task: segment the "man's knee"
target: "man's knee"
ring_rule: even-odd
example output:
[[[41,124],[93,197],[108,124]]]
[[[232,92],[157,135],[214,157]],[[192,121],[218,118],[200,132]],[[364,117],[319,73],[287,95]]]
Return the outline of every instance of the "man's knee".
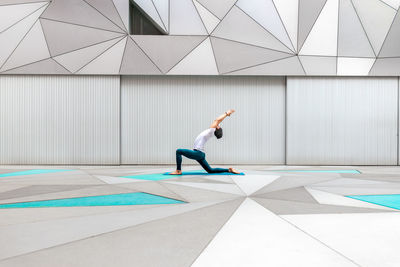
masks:
[[[176,152],[176,154],[182,154],[182,149],[177,149]]]

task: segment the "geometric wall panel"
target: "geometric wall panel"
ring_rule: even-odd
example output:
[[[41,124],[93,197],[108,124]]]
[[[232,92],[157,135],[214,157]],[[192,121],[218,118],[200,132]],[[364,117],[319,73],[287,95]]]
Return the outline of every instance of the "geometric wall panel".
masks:
[[[52,2],[48,9],[43,13],[42,18],[51,19],[69,23],[97,28],[111,31],[122,32],[122,30],[108,19],[96,10],[92,8],[89,4],[82,0],[57,0]]]
[[[53,59],[49,58],[44,60],[26,65],[6,71],[1,74],[63,74],[61,75],[71,74],[69,71],[59,64]]]
[[[24,18],[38,9],[46,5],[48,3],[46,2],[39,2],[37,3],[33,3],[17,5],[13,4],[14,5],[6,5],[0,6],[0,32],[2,32],[8,28]]]
[[[375,60],[374,58],[350,58],[346,57],[344,58],[340,57],[338,58],[337,67],[337,74],[345,76],[345,75],[356,76],[363,76],[368,75],[369,72]]]
[[[400,16],[398,11],[400,0],[203,0],[59,0],[55,1],[35,0],[0,0],[0,73],[24,73],[41,73],[48,68],[50,74],[65,72],[70,74],[151,75],[167,74],[184,75],[330,75],[346,76],[363,75],[397,75],[398,61],[400,57]],[[127,38],[130,24],[130,1],[134,2],[165,35],[132,35]],[[40,67],[36,72],[31,68]],[[35,24],[39,17],[40,23]]]
[[[113,0],[114,5],[118,12],[121,19],[122,20],[126,30],[127,32],[129,29],[129,0]]]
[[[44,10],[45,10],[46,6],[44,6],[17,23],[0,34],[0,67],[2,66],[27,33],[35,23]]]
[[[85,2],[92,6],[94,8],[119,27],[121,30],[126,31],[125,27],[122,21],[120,16],[117,11],[115,6],[112,0],[85,0]]]
[[[352,0],[356,11],[362,23],[374,50],[377,55],[380,50],[391,25],[396,14],[396,11],[385,3],[379,0]]]
[[[292,43],[292,46],[294,46],[296,52],[297,50],[298,27],[299,1],[297,0],[274,0],[274,3],[277,10],[283,23]]]
[[[76,73],[80,74],[118,74],[120,69],[122,59],[128,37],[125,37],[117,43],[100,55],[90,62]]]
[[[385,41],[379,54],[379,57],[399,57],[400,55],[400,48],[399,50],[400,44],[400,17],[398,12],[389,31],[386,37]]]
[[[207,31],[196,9],[192,0],[181,0],[179,1],[170,1],[170,34],[179,35],[186,35],[190,34],[195,35],[207,35]]]
[[[199,0],[197,1],[201,4],[212,13],[220,19],[222,19],[226,14],[232,7],[235,3],[237,1],[233,0],[221,0],[217,1],[213,0]]]
[[[374,52],[366,35],[366,34],[350,0],[340,0],[339,21],[338,46],[338,56],[342,56],[375,57]]]
[[[286,47],[286,46],[270,33],[261,26],[256,21],[241,10],[237,7],[233,7],[226,17],[221,22],[214,31],[212,35],[213,36],[246,43],[272,49],[278,50],[284,52],[291,53],[292,51]]]
[[[167,33],[169,30],[169,0],[152,0],[156,9],[159,14],[162,21],[165,26]]]
[[[302,47],[299,54],[302,55],[314,55],[337,56],[337,41],[338,19],[338,12],[339,0],[327,0],[327,1],[319,16]]]
[[[299,0],[298,17],[298,45],[297,49],[300,50],[317,19],[327,0],[316,0],[312,1],[306,0]]]
[[[306,74],[309,75],[325,75],[329,76],[336,75],[337,67],[337,58],[335,57],[331,57],[311,56],[300,56],[299,58],[301,62]]]
[[[160,28],[165,32],[167,32],[167,29],[164,24],[153,2],[154,1],[144,0],[135,0],[135,3],[142,9],[145,14],[147,14],[151,21],[152,21]]]
[[[153,36],[133,35],[132,38],[163,72],[166,73],[183,58],[202,42],[206,39],[206,36]]]
[[[303,68],[297,56],[292,56],[287,58],[274,61],[264,64],[253,67],[248,68],[230,73],[236,75],[289,75],[289,76],[293,75],[297,76],[298,75],[305,75]]]
[[[400,2],[399,0],[398,0],[381,0],[392,7],[397,10],[398,8],[399,10]]]
[[[52,58],[71,72],[74,73],[95,58],[104,52],[104,51],[112,46],[123,38],[117,38],[90,46],[57,56]]]
[[[218,38],[214,37],[211,37],[211,41],[215,52],[215,55],[220,73],[225,73],[236,70],[272,61],[279,59],[286,58],[292,55],[287,53],[277,51],[264,48]]]
[[[31,29],[13,52],[12,54],[0,70],[1,71],[8,70],[20,66],[27,64],[45,59],[50,57],[50,54],[48,50],[47,45],[45,38],[43,34],[42,28],[39,20],[38,19]],[[35,51],[36,52],[32,53],[32,47],[36,47]]]
[[[198,75],[218,75],[218,71],[214,56],[210,38],[207,38],[189,54],[181,61],[168,72],[168,74],[175,75],[191,75],[189,74]]]
[[[54,21],[45,19],[41,19],[42,26],[46,37],[51,55],[55,56],[97,44],[106,41],[120,37],[124,36],[126,34],[122,33],[112,32],[94,28],[70,24],[68,23]]]
[[[279,40],[286,46],[294,52],[294,48],[292,45],[288,35],[283,25],[278,13],[272,0],[238,0],[236,4],[239,8],[251,17]]]
[[[396,58],[378,58],[371,69],[369,74],[372,76],[400,76],[400,57]]]
[[[138,46],[132,39],[128,37],[123,59],[121,64],[120,73],[123,74],[162,74],[160,70],[157,67],[150,59]]]
[[[220,20],[213,14],[204,7],[201,4],[194,0],[193,2],[206,28],[208,33],[210,34],[220,22]]]

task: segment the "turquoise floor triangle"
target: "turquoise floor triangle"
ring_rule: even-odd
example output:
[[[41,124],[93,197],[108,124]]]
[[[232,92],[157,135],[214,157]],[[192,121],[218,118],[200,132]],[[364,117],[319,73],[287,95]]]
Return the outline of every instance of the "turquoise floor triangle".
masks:
[[[182,173],[182,175],[169,175],[169,173],[167,172],[166,173],[156,173],[156,174],[141,174],[141,175],[123,176],[121,178],[139,179],[139,180],[152,180],[152,181],[165,180],[165,179],[179,178],[179,177],[182,177],[182,175],[245,175],[244,173],[234,174],[233,173],[208,173],[204,171],[187,171]]]
[[[346,196],[346,197],[358,200],[383,206],[391,208],[400,210],[400,195],[398,194],[390,194],[386,195],[352,195]]]
[[[181,201],[173,199],[141,192],[137,192],[133,193],[129,193],[97,196],[84,197],[61,199],[49,200],[26,202],[17,203],[1,204],[0,209],[19,208],[32,208],[55,207],[73,207],[96,206],[110,206],[133,205],[146,205],[169,204],[177,204],[186,203]]]
[[[29,175],[40,174],[53,173],[69,171],[73,171],[72,170],[66,169],[35,169],[33,170],[21,171],[17,172],[7,173],[0,174],[0,177],[9,177],[16,176]]]

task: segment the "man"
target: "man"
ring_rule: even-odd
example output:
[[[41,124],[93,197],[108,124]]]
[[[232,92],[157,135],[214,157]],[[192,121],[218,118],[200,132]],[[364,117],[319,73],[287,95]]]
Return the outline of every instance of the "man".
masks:
[[[223,136],[222,129],[219,125],[225,118],[235,112],[235,110],[231,109],[222,115],[217,118],[212,124],[209,129],[207,129],[200,133],[195,140],[194,146],[194,150],[184,149],[176,149],[176,156],[177,170],[169,174],[172,175],[181,175],[182,173],[181,167],[182,161],[182,155],[190,159],[196,160],[208,173],[219,173],[228,172],[237,174],[241,173],[232,168],[227,169],[221,168],[212,168],[207,162],[205,158],[204,147],[205,143],[212,137],[213,133],[218,140]]]

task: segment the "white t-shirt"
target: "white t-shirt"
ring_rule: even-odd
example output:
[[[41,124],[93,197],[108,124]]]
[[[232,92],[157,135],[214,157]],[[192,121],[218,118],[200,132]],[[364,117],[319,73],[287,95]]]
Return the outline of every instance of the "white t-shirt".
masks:
[[[194,145],[194,149],[199,150],[204,152],[204,146],[207,141],[212,137],[216,129],[214,128],[209,128],[200,133],[195,140]]]

